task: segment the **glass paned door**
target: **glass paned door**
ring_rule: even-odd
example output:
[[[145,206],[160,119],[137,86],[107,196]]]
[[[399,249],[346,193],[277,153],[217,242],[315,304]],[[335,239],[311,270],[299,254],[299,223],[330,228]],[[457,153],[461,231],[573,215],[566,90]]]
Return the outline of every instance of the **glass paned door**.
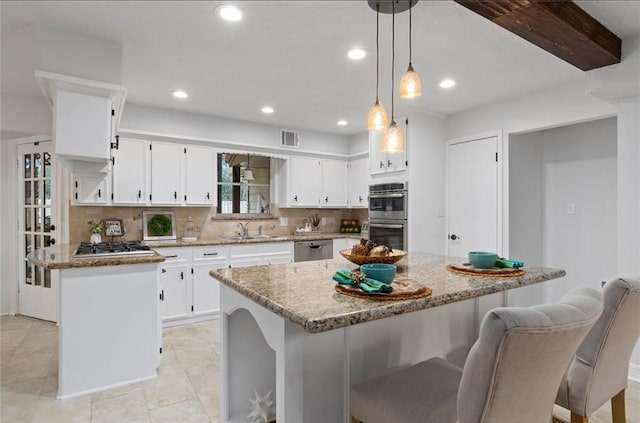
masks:
[[[19,197],[18,210],[20,234],[19,241],[20,260],[18,310],[19,314],[56,322],[56,282],[50,270],[34,265],[27,260],[26,256],[32,251],[55,244],[54,232],[57,228],[54,222],[55,210],[54,194],[55,180],[55,160],[51,152],[52,143],[49,141],[18,145],[18,165]]]

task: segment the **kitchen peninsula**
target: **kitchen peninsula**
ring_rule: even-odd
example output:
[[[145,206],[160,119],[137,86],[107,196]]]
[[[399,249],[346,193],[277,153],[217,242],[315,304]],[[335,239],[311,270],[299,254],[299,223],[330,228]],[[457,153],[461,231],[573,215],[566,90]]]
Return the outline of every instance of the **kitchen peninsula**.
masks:
[[[158,264],[166,258],[152,251],[145,255],[73,258],[75,247],[64,244],[35,250],[26,257],[36,265],[59,272],[58,305],[58,333],[59,371],[58,398],[68,398],[156,377],[156,369],[160,360],[161,330],[159,314]]]
[[[449,272],[445,267],[450,264],[460,265],[465,259],[420,253],[410,253],[398,265],[398,274],[431,287],[433,291],[431,297],[400,301],[378,301],[345,296],[335,291],[332,276],[338,269],[352,269],[357,267],[343,259],[243,268],[212,270],[210,275],[221,282],[222,346],[221,366],[222,376],[221,414],[223,423],[244,421],[249,399],[271,391],[275,396],[277,422],[347,422],[349,386],[395,367],[404,366],[435,355],[464,356],[477,336],[477,327],[486,307],[503,306],[500,292],[563,277],[564,270],[525,266],[524,276],[509,278],[466,277]],[[457,305],[468,301],[475,302],[474,313],[468,313]]]

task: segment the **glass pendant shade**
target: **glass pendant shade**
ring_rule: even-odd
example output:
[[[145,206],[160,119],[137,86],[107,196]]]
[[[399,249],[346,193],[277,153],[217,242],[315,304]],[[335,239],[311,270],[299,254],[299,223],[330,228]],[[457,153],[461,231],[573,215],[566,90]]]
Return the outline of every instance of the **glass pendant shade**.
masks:
[[[244,180],[247,181],[252,181],[255,179],[253,173],[252,169],[248,168],[244,171]]]
[[[369,131],[373,131],[378,130],[385,129],[387,124],[388,119],[387,114],[385,109],[376,97],[376,102],[370,109],[368,113],[367,122],[367,126]]]
[[[381,152],[392,153],[402,153],[404,150],[404,142],[402,130],[400,128],[397,124],[395,120],[392,120],[389,125],[384,131],[381,143]]]
[[[401,98],[413,98],[420,97],[422,93],[421,81],[418,75],[415,71],[411,63],[410,63],[406,71],[401,80],[399,89],[399,93]]]

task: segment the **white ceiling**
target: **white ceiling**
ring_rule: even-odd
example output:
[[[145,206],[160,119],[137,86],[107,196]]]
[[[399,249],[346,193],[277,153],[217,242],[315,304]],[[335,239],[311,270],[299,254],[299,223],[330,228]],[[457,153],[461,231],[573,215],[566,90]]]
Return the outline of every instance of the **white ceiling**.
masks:
[[[0,3],[1,25],[1,90],[6,93],[40,96],[33,74],[38,65],[37,25],[43,24],[104,39],[121,41],[123,45],[123,85],[130,91],[126,102],[233,118],[275,125],[291,129],[305,129],[346,135],[364,131],[367,111],[375,98],[375,14],[364,1],[246,1],[236,2],[246,13],[240,24],[221,21],[213,11],[221,2],[96,2],[4,2]],[[579,78],[583,72],[451,1],[421,1],[413,8],[413,63],[422,80],[424,95],[418,100],[396,100],[396,116],[415,109],[446,115]],[[640,35],[640,1],[577,1],[579,5],[623,39]],[[391,16],[381,14],[381,102],[390,110]],[[408,62],[408,16],[407,12],[396,17],[396,86]],[[357,63],[346,59],[346,51],[355,45],[365,48],[370,54]],[[459,85],[452,90],[439,89],[438,82],[445,77],[455,78]],[[170,93],[180,87],[191,94],[187,100],[175,100]],[[261,114],[260,108],[268,103],[277,111],[269,116]],[[340,119],[349,120],[349,126],[339,128],[335,123]]]

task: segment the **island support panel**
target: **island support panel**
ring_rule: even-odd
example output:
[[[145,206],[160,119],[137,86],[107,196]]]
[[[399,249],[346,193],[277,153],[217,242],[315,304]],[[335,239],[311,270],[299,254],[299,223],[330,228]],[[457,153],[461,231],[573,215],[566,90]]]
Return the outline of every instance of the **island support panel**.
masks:
[[[157,263],[129,265],[60,269],[59,315],[59,381],[58,398],[68,398],[157,377],[156,369],[159,363],[160,333]]]

